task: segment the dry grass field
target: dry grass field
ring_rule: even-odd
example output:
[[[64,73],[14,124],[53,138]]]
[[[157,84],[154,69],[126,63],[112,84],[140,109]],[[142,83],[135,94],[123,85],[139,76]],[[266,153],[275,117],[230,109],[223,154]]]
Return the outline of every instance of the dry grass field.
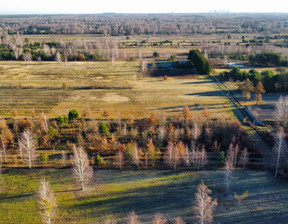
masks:
[[[21,116],[29,116],[33,108],[37,114],[43,112],[47,113],[49,117],[55,117],[65,114],[73,108],[78,109],[80,112],[86,108],[90,109],[94,118],[102,118],[103,111],[106,110],[110,112],[112,118],[127,117],[131,114],[138,118],[142,117],[149,116],[152,111],[158,113],[171,113],[180,112],[186,104],[189,106],[193,112],[197,114],[202,113],[206,107],[209,111],[212,117],[217,117],[226,116],[229,110],[223,107],[226,103],[221,92],[216,86],[208,77],[195,76],[192,72],[190,75],[182,77],[169,77],[167,81],[160,77],[139,77],[139,61],[117,61],[113,67],[110,62],[101,61],[97,62],[69,62],[66,68],[64,63],[48,62],[32,62],[27,64],[24,62],[0,62],[0,94],[1,98],[0,109],[1,116],[6,117],[12,117],[11,110],[16,109]],[[64,82],[67,88],[62,88]],[[93,88],[95,85],[100,87]]]

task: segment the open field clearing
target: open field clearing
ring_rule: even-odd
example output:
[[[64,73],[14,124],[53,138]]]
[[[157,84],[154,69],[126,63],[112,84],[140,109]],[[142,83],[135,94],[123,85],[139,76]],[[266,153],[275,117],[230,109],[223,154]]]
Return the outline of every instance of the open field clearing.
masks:
[[[115,67],[111,66],[111,62],[69,62],[66,69],[64,63],[49,62],[35,62],[28,64],[21,62],[0,62],[0,79],[1,87],[0,94],[1,98],[0,109],[1,115],[5,117],[11,117],[13,109],[16,109],[20,115],[29,116],[33,108],[37,115],[42,111],[48,114],[49,117],[56,117],[67,113],[70,109],[75,108],[81,111],[86,108],[90,109],[94,118],[102,118],[103,111],[106,110],[110,112],[112,118],[118,118],[120,115],[127,118],[130,114],[140,118],[149,115],[152,111],[164,113],[173,113],[182,111],[184,106],[188,105],[195,114],[203,113],[204,108],[208,109],[212,117],[217,117],[226,116],[227,112],[231,115],[229,109],[223,107],[225,102],[221,92],[209,78],[191,75],[179,78],[173,77],[164,80],[158,77],[154,78],[148,77],[138,79],[139,62],[115,62]],[[64,82],[67,88],[62,88]]]
[[[1,188],[0,195],[0,213],[1,223],[24,223],[31,224],[40,222],[38,217],[33,196],[37,188],[40,178],[44,177],[50,181],[53,189],[56,193],[58,208],[58,214],[57,223],[103,223],[103,218],[110,217],[118,221],[124,219],[129,211],[133,210],[140,216],[140,220],[144,223],[150,223],[154,214],[160,212],[169,220],[180,215],[186,223],[193,223],[193,215],[192,206],[197,186],[203,180],[212,191],[212,197],[219,199],[214,218],[215,223],[260,223],[284,223],[288,218],[287,214],[288,184],[282,181],[274,179],[271,175],[261,171],[235,171],[234,179],[229,196],[225,196],[222,171],[202,171],[198,172],[184,171],[180,172],[170,171],[128,171],[106,170],[95,170],[94,179],[87,192],[80,192],[74,183],[69,169],[34,169],[30,171],[22,169],[8,169],[3,171],[0,184]],[[240,195],[248,189],[250,195],[240,203],[233,197],[234,192]]]

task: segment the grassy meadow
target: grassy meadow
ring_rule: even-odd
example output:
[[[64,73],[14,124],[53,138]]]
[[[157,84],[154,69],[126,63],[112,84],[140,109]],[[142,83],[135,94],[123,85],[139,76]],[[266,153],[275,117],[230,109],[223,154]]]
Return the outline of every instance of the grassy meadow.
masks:
[[[225,195],[222,171],[201,171],[197,172],[187,171],[156,171],[146,170],[140,171],[94,170],[94,178],[86,192],[81,192],[74,182],[69,169],[34,169],[30,171],[26,169],[5,169],[1,176],[0,187],[0,219],[3,224],[18,223],[37,224],[39,220],[34,199],[34,195],[41,177],[49,180],[56,195],[58,207],[58,213],[56,223],[103,223],[103,219],[125,220],[127,213],[133,210],[138,214],[142,223],[151,223],[153,215],[158,212],[163,214],[168,220],[180,216],[187,223],[193,223],[193,213],[192,209],[194,197],[197,187],[203,180],[212,191],[212,197],[219,199],[214,218],[215,223],[243,223],[247,224],[258,223],[281,223],[288,218],[287,213],[288,184],[279,179],[275,180],[270,174],[262,171],[235,171],[233,182],[228,196]],[[250,195],[240,203],[233,197],[235,191],[239,196],[248,189]]]
[[[78,109],[80,112],[85,109],[90,109],[94,118],[102,118],[103,111],[106,110],[111,114],[110,118],[128,117],[130,114],[138,118],[149,116],[152,111],[156,113],[177,113],[181,111],[185,105],[188,105],[193,112],[197,114],[202,113],[206,107],[209,111],[212,117],[217,117],[226,116],[229,110],[223,107],[226,103],[221,92],[213,82],[207,77],[195,76],[192,72],[186,76],[182,77],[169,77],[167,81],[160,77],[143,77],[139,75],[139,61],[116,61],[113,67],[110,62],[100,61],[96,62],[69,62],[66,68],[65,63],[47,62],[33,62],[29,63],[21,62],[0,62],[0,94],[1,98],[0,109],[1,116],[8,118],[12,116],[12,110],[16,109],[20,116],[30,116],[32,108],[38,114],[44,112],[50,117],[57,117],[66,113],[73,108]],[[67,88],[62,88],[64,82]]]

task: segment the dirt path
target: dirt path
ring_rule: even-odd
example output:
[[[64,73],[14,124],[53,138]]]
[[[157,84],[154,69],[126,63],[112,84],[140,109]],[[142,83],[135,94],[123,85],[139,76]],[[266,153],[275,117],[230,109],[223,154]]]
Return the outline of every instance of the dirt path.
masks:
[[[250,125],[244,124],[244,118],[248,117],[244,110],[242,105],[237,102],[231,94],[229,90],[224,86],[222,82],[220,82],[216,77],[212,77],[214,78],[211,78],[215,83],[218,88],[222,91],[224,97],[230,102],[228,106],[237,118],[245,128],[251,137],[254,141],[262,157],[261,161],[256,161],[258,165],[260,164],[267,168],[267,165],[271,159],[271,150],[258,133],[255,128],[251,127]]]

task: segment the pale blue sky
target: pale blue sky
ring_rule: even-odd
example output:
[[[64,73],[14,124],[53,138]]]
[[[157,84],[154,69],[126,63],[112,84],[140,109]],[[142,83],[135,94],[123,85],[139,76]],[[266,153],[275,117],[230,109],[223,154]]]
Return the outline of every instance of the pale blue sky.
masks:
[[[88,13],[102,13],[106,12],[127,13],[168,13],[172,12],[177,13],[183,13],[204,12],[219,11],[226,10],[232,12],[288,12],[288,3],[284,0],[276,0],[270,1],[260,0],[243,0],[239,1],[231,0],[179,0],[175,1],[161,0],[146,0],[142,1],[136,0],[71,0],[49,0],[45,1],[41,0],[0,0],[0,14],[12,14],[19,13],[23,14],[30,13]]]

